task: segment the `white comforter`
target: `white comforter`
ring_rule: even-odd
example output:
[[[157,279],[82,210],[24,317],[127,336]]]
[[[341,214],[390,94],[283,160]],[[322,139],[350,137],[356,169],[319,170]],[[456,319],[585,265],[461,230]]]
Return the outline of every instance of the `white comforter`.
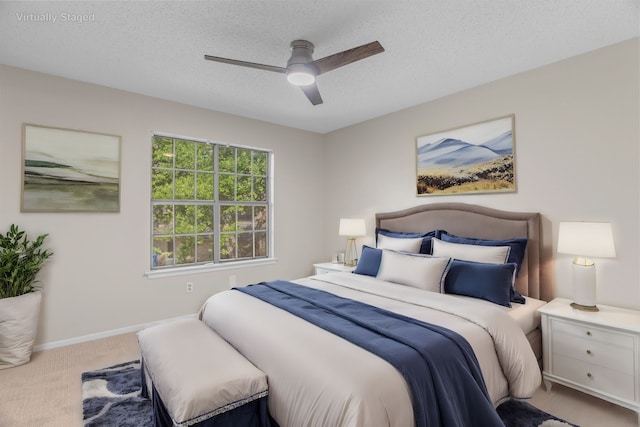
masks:
[[[201,309],[200,318],[259,368],[267,374],[269,386],[269,411],[281,427],[347,427],[414,427],[414,419],[409,389],[401,375],[389,363],[369,352],[278,308],[241,292],[225,291],[209,298]],[[471,345],[477,357],[492,401],[497,404],[507,397],[530,398],[542,380],[537,361],[523,332],[504,311],[473,300],[465,300],[381,281],[371,277],[344,273],[332,273],[296,280],[299,284],[319,289],[449,328],[461,334]]]

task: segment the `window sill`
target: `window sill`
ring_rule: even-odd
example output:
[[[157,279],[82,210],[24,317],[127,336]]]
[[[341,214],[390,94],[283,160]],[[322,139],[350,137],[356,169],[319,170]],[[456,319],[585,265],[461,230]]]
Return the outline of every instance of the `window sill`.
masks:
[[[277,263],[277,258],[262,258],[264,259],[259,259],[243,261],[239,261],[216,264],[208,264],[193,266],[178,267],[158,270],[147,271],[144,275],[149,279],[154,279],[177,276],[184,275],[197,274],[215,271],[251,267],[256,266],[273,264]]]

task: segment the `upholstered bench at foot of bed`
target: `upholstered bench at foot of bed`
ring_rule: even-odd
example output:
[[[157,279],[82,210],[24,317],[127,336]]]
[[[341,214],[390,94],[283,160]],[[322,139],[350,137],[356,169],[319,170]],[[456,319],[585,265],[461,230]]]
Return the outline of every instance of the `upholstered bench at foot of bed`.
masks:
[[[181,426],[216,427],[238,425],[254,427],[270,427],[266,398],[268,391],[266,375],[252,364],[223,339],[198,319],[185,319],[154,326],[137,333],[142,358],[142,371],[143,393],[147,398],[152,391],[154,419],[155,427]]]

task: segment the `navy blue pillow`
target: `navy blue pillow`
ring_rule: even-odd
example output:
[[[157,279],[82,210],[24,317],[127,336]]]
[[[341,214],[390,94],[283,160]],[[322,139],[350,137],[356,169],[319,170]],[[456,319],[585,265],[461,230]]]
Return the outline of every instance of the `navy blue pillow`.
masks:
[[[458,260],[454,259],[445,278],[444,289],[444,293],[463,295],[483,299],[507,307],[511,307],[511,289],[515,280],[515,274],[517,267],[516,263],[496,264],[489,264]]]
[[[469,244],[485,246],[509,246],[510,250],[507,263],[513,263],[517,264],[516,276],[518,276],[526,253],[527,239],[525,238],[518,238],[498,240],[480,239],[456,236],[448,233],[446,231],[442,231],[440,238],[441,240],[454,243]],[[512,286],[511,299],[512,302],[525,303],[525,298]]]
[[[376,277],[380,266],[382,254],[382,249],[373,248],[365,245],[363,245],[360,258],[356,267],[353,273],[364,275],[372,276]]]
[[[378,233],[389,237],[402,238],[411,238],[424,237],[420,248],[420,253],[425,254],[432,254],[432,247],[431,240],[433,237],[440,238],[441,230],[433,230],[425,233],[411,232],[397,232],[386,229],[376,228],[375,232],[376,240],[376,245],[378,238]]]

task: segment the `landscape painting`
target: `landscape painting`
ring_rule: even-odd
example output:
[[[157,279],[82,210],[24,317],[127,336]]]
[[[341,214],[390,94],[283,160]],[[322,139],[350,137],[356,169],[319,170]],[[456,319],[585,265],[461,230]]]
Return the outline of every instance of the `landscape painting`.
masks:
[[[119,212],[120,188],[120,145],[121,141],[119,136],[26,124],[23,129],[23,169],[22,212]]]
[[[515,191],[514,146],[514,114],[503,117],[455,129],[418,137],[416,141],[417,157],[417,196]]]

